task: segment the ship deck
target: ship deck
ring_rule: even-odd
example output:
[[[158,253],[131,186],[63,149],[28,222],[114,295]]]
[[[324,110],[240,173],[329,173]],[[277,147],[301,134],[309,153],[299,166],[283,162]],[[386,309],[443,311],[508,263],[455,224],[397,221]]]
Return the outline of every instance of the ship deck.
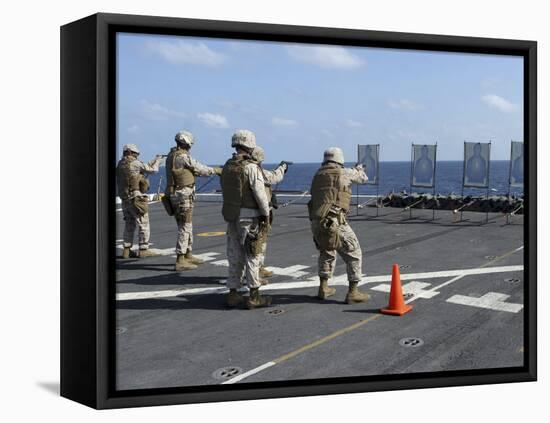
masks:
[[[198,269],[179,273],[173,271],[176,224],[159,203],[150,204],[151,245],[161,256],[141,259],[117,259],[116,306],[117,343],[116,384],[119,390],[321,378],[513,367],[523,366],[523,216],[516,216],[510,225],[501,214],[489,214],[489,223],[484,224],[485,214],[465,211],[462,222],[453,223],[454,215],[448,211],[436,211],[436,220],[432,221],[432,210],[413,210],[411,220],[408,212],[390,208],[380,209],[378,218],[374,208],[364,208],[358,216],[354,208],[348,219],[362,245],[364,277],[360,285],[372,296],[366,304],[344,305],[347,283],[343,261],[338,259],[332,285],[337,287],[337,294],[324,301],[317,300],[317,252],[312,241],[305,205],[296,203],[275,210],[275,220],[268,244],[266,264],[275,274],[261,291],[273,297],[272,307],[257,310],[229,309],[225,306],[227,267],[225,248],[225,229],[219,201],[197,201],[194,214],[194,253],[207,260]],[[393,263],[400,264],[405,300],[413,306],[412,311],[400,317],[379,314],[379,309],[387,305]],[[121,249],[122,215],[117,212],[117,246]]]

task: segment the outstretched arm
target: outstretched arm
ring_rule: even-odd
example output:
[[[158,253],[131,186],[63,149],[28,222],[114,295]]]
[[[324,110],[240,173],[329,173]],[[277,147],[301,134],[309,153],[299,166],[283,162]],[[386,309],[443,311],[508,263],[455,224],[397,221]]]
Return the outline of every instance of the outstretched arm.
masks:
[[[280,183],[283,180],[284,176],[287,166],[286,164],[280,164],[276,169],[272,170],[268,170],[264,169],[263,171],[265,179],[265,181],[268,185],[272,185]]]
[[[219,173],[216,168],[207,166],[196,160],[188,155],[181,155],[176,157],[176,168],[187,168],[191,170],[196,176],[208,176]]]
[[[348,184],[355,183],[360,184],[364,184],[369,180],[363,168],[363,165],[360,164],[352,168],[344,168],[342,174],[345,179],[346,177],[346,183]]]
[[[159,171],[159,167],[162,160],[162,156],[158,154],[155,158],[150,161],[146,163],[140,161],[140,169],[141,173],[155,173]]]

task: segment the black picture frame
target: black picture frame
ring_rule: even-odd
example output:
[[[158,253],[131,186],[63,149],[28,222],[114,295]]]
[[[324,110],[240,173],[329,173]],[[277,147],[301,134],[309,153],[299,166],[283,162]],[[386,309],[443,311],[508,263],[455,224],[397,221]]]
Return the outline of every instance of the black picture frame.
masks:
[[[99,13],[68,24],[61,29],[61,395],[94,408],[111,408],[298,396],[512,382],[533,381],[537,378],[536,315],[537,276],[536,271],[536,229],[537,49],[537,42],[512,40],[280,25]],[[524,87],[525,199],[525,290],[524,327],[525,345],[524,366],[516,368],[470,371],[457,371],[293,381],[127,391],[113,390],[114,346],[113,313],[115,296],[113,282],[115,249],[114,234],[114,213],[115,107],[115,36],[116,32],[203,36],[228,38],[440,51],[516,55],[524,58]]]

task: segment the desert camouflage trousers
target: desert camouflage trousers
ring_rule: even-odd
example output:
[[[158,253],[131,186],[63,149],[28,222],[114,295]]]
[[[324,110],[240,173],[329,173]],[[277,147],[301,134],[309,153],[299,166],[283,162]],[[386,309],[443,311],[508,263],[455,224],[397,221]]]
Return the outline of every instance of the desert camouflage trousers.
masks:
[[[354,232],[347,222],[338,225],[338,232],[340,240],[340,248],[332,250],[319,249],[318,270],[319,277],[330,279],[333,275],[334,269],[336,262],[337,254],[340,255],[346,264],[347,277],[349,282],[357,282],[361,281],[362,275],[362,251],[358,240]],[[314,238],[318,246],[319,244],[319,238],[320,224],[318,220],[313,220],[311,225]]]
[[[192,220],[194,204],[193,196],[183,195],[179,192],[172,194],[170,198],[175,213],[174,214],[178,228],[178,232],[176,244],[176,254],[180,255],[192,251],[193,237],[193,229]]]
[[[133,204],[132,200],[123,200],[122,205],[122,209],[123,217],[125,222],[123,234],[123,247],[132,247],[136,226],[138,229],[138,238],[139,248],[142,250],[148,249],[149,245],[150,232],[149,219],[148,213],[142,216],[139,215],[136,208]]]
[[[259,223],[257,218],[245,218],[228,223],[227,229],[227,255],[229,266],[229,274],[227,284],[228,289],[239,289],[244,279],[246,280],[246,285],[250,288],[258,288],[261,286],[259,274],[260,265],[263,261],[263,253],[256,254],[252,254],[248,244],[248,234],[256,230]]]

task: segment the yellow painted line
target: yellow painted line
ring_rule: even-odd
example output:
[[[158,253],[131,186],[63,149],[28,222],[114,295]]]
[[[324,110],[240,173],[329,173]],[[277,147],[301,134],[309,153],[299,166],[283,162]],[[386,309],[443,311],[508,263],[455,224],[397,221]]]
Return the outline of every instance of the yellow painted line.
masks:
[[[207,237],[222,236],[226,234],[226,232],[224,231],[218,231],[214,232],[208,232],[198,233],[197,236],[203,237]]]
[[[501,260],[510,256],[516,252],[521,251],[522,247],[519,247],[504,254],[500,256],[498,256],[490,261],[480,266],[481,267],[487,267]]]
[[[272,361],[277,364],[285,361],[290,359],[300,354],[316,347],[347,333],[365,325],[366,324],[375,320],[378,318],[382,317],[382,314],[378,314],[366,319],[358,322],[350,326],[341,329],[331,334],[311,343],[293,351],[283,355]]]
[[[291,359],[303,353],[330,341],[338,337],[361,327],[385,315],[381,314],[376,314],[366,319],[362,320],[347,327],[340,329],[333,333],[303,346],[279,357],[247,372],[237,376],[223,383],[224,384],[230,384],[235,383],[275,365]],[[487,267],[492,264],[509,256],[516,252],[520,251],[523,247],[519,247],[504,254],[499,256],[483,265],[480,267]],[[447,282],[431,290],[435,290],[439,288],[462,278],[467,275],[459,275]],[[407,304],[417,299],[417,297],[413,297],[406,302]]]

